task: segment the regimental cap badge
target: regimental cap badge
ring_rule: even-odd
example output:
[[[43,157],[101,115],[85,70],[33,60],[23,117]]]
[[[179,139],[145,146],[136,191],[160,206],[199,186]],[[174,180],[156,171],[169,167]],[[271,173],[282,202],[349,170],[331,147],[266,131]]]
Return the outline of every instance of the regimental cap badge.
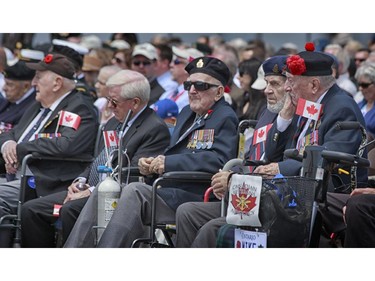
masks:
[[[200,60],[196,63],[196,67],[198,68],[202,68],[204,65],[204,63],[202,59],[198,59]]]
[[[278,64],[275,64],[272,70],[274,72],[272,73],[278,74],[279,72],[279,68]]]

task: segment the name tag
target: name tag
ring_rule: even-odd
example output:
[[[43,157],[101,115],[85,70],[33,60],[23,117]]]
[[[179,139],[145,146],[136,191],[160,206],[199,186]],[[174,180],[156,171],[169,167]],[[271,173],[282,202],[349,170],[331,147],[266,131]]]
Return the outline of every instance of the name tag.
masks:
[[[248,230],[236,229],[235,230],[234,248],[266,248],[267,246],[267,234],[263,232],[247,231]]]

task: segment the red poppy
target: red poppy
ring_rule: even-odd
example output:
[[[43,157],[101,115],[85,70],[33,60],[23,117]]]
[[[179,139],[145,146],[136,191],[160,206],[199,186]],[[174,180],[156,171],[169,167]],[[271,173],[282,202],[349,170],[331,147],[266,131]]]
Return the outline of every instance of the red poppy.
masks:
[[[204,120],[205,120],[212,114],[213,110],[211,109],[209,109],[206,114],[205,113]]]
[[[287,66],[289,70],[290,73],[294,75],[302,75],[306,70],[306,66],[303,58],[302,58],[298,55],[294,55],[287,58]]]
[[[53,55],[51,54],[49,54],[45,56],[44,61],[47,65],[48,64],[52,62],[53,60]]]

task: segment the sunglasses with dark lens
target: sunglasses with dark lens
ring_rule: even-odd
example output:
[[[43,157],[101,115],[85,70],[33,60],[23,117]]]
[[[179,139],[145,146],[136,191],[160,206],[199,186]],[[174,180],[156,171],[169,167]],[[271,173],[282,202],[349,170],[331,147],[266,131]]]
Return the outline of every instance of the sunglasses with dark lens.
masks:
[[[118,101],[113,99],[109,97],[106,97],[107,101],[115,108],[121,103],[122,103],[122,101]]]
[[[133,61],[132,63],[136,66],[140,66],[142,64],[143,66],[147,66],[151,65],[151,62],[149,61]]]
[[[368,87],[374,83],[371,82],[369,83],[358,83],[358,86],[364,89],[368,88]]]
[[[198,81],[193,82],[191,81],[186,81],[183,83],[185,91],[189,91],[190,90],[192,85],[194,85],[194,88],[198,91],[205,91],[212,87],[219,87],[220,85],[211,84],[206,82]]]
[[[177,58],[172,62],[176,65],[177,65],[185,63],[185,62]]]
[[[366,60],[366,59],[355,58],[355,62],[356,61],[362,62]]]
[[[123,60],[119,59],[121,58],[116,57],[112,58],[116,61],[116,63],[120,64],[123,63]]]

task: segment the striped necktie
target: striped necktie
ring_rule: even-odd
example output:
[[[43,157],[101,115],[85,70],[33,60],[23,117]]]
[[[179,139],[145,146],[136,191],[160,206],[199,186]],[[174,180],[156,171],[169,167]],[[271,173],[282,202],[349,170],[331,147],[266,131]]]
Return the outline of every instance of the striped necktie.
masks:
[[[39,127],[42,122],[51,110],[48,108],[43,108],[42,111],[42,113],[39,118],[35,124],[29,131],[22,140],[22,142],[25,142],[30,140],[30,139],[35,133]]]

